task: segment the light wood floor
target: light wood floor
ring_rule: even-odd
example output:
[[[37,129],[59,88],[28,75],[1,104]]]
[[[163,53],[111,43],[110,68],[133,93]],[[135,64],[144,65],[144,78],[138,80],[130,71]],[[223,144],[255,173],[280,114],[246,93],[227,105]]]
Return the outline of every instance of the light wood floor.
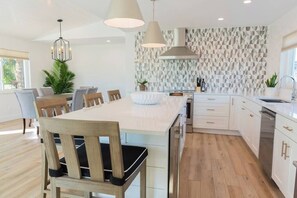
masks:
[[[281,198],[283,196],[273,182],[265,176],[253,153],[249,149],[242,138],[238,136],[230,136],[207,134],[191,133],[193,134],[187,134],[185,147],[181,163],[180,194],[180,198],[210,198],[214,197],[219,198],[251,198]]]
[[[245,197],[271,198],[272,197],[278,198],[283,197],[275,185],[267,179],[257,163],[256,159],[240,137],[219,135],[199,134],[195,133],[193,134],[187,134],[187,139],[181,164],[180,193],[180,198],[203,198],[214,197],[219,198],[232,197],[236,198]],[[34,129],[28,129],[25,135],[22,134],[22,120],[0,123],[0,198],[31,198],[40,197],[40,184],[41,152],[38,137]]]

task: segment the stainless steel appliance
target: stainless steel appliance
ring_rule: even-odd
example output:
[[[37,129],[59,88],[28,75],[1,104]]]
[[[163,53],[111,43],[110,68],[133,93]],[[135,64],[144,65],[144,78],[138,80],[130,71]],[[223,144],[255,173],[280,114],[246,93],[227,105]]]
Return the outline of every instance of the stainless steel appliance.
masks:
[[[178,116],[172,126],[170,130],[169,141],[169,165],[168,184],[169,184],[168,191],[168,197],[171,198],[178,198],[179,196],[179,168],[180,154],[179,156],[180,150],[180,140],[182,132],[181,131],[180,120],[180,116]]]
[[[186,117],[186,132],[193,132],[193,91],[186,91],[182,90],[180,91],[173,91],[169,92],[169,95],[172,96],[186,96],[188,97],[187,101],[186,112],[187,119]]]
[[[275,117],[276,113],[264,107],[263,107],[261,112],[260,110],[261,116],[261,130],[260,135],[259,156],[259,160],[265,172],[270,179],[271,177],[272,171],[272,167],[273,147],[274,137],[275,121]]]

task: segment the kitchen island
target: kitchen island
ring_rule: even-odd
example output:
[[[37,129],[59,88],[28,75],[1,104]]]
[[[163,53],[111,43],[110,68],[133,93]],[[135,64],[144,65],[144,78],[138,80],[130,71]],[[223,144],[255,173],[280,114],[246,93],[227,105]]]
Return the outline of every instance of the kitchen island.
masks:
[[[172,164],[172,155],[178,156],[182,153],[183,145],[185,138],[185,130],[179,130],[181,133],[179,141],[179,147],[176,151],[178,152],[173,154],[172,144],[170,144],[170,136],[173,132],[171,128],[175,121],[179,119],[181,128],[185,128],[185,108],[187,97],[164,96],[164,97],[160,104],[152,105],[138,105],[133,103],[130,97],[123,98],[123,99],[101,105],[83,109],[81,110],[58,116],[59,118],[85,120],[102,121],[115,121],[119,122],[121,134],[121,142],[122,144],[143,146],[148,148],[147,171],[147,197],[152,198],[167,198],[170,185],[172,191],[172,180],[170,183],[169,180],[170,164]],[[134,181],[126,192],[126,198],[139,198],[139,175]],[[103,139],[102,137],[101,142],[108,142],[108,139]]]

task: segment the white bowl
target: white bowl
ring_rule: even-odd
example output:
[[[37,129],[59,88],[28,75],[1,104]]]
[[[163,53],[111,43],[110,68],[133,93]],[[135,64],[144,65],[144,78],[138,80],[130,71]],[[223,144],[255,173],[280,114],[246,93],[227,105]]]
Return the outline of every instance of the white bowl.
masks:
[[[154,92],[133,92],[135,93],[131,93],[131,98],[132,100],[135,104],[150,105],[156,104],[160,103],[164,95],[164,93]]]

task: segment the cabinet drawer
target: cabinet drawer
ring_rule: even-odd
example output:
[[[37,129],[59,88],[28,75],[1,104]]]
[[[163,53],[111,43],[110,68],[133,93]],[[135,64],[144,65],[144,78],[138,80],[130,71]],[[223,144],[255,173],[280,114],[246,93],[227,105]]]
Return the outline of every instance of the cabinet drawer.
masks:
[[[276,116],[276,127],[279,131],[283,133],[294,141],[297,142],[297,123],[282,116],[278,114]]]
[[[222,104],[218,103],[214,104],[205,103],[201,103],[199,104],[195,104],[194,111],[194,115],[201,116],[229,116],[229,104]]]
[[[230,102],[230,98],[229,96],[213,95],[198,95],[198,94],[194,96],[194,102],[197,103],[228,103]]]
[[[194,116],[193,125],[194,128],[200,128],[217,129],[228,129],[229,121],[229,117],[218,117],[200,116]]]

